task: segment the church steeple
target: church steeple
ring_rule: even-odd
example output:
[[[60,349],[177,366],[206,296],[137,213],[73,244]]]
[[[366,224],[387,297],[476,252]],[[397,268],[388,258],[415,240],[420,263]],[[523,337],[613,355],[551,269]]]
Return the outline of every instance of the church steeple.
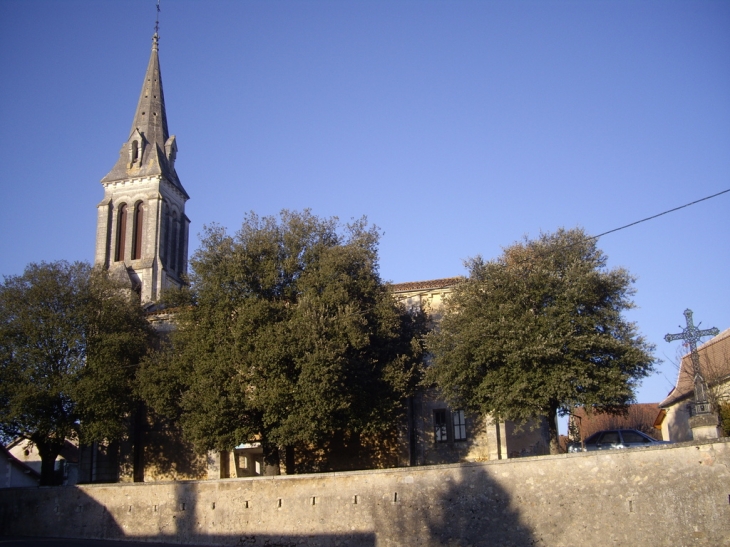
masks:
[[[177,148],[175,136],[169,135],[158,51],[159,36],[156,32],[153,37],[152,49],[133,122],[127,142],[122,147],[119,158],[113,169],[102,179],[102,183],[126,179],[131,176],[148,176],[161,175],[174,184],[185,194],[174,167]]]
[[[129,281],[130,286],[139,292],[143,303],[154,303],[165,288],[182,285],[182,277],[187,271],[188,220],[185,214],[185,203],[189,198],[180,181],[175,169],[177,149],[176,138],[169,135],[158,51],[159,37],[156,30],[152,42],[152,49],[131,129],[127,140],[122,146],[118,160],[110,172],[101,181],[105,190],[105,197],[98,207],[96,263],[114,271],[117,276]]]
[[[159,38],[156,32],[153,37],[152,50],[137,108],[130,133],[137,129],[144,133],[148,140],[162,148],[169,137],[166,115],[165,104],[159,64],[158,46]]]

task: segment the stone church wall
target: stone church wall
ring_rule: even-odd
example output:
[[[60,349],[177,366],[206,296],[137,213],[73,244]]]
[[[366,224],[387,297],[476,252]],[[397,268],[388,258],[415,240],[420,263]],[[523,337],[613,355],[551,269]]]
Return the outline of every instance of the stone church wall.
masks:
[[[0,490],[0,531],[2,535],[124,539],[186,543],[292,547],[296,545],[366,547],[500,545],[557,547],[581,545],[730,546],[730,439],[726,439],[626,451],[611,451],[437,466],[311,475],[146,484],[93,485],[78,487],[16,488]]]

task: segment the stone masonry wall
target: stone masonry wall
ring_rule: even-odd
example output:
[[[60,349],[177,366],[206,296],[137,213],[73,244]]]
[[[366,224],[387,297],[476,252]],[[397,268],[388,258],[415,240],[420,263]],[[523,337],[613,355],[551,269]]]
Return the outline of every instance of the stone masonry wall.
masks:
[[[730,546],[730,438],[718,440],[627,451],[612,451],[437,466],[312,475],[202,481],[44,488],[0,489],[0,535],[112,538],[188,543],[280,547],[300,545],[339,546],[557,546]]]

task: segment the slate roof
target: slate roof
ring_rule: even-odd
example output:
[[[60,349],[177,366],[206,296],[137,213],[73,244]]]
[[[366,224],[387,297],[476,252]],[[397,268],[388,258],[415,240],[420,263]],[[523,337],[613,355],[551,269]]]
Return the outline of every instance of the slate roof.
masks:
[[[715,385],[719,382],[730,381],[730,327],[697,348],[700,358],[700,368],[701,372],[710,386]],[[658,406],[665,408],[693,394],[694,390],[694,372],[689,352],[682,359],[676,385]]]
[[[446,278],[424,281],[407,282],[391,285],[391,289],[395,292],[404,292],[418,290],[443,289],[454,285],[465,279],[462,277],[452,277],[450,278]]]
[[[158,52],[158,35],[154,34],[152,50],[134,118],[128,139],[122,146],[119,159],[111,171],[102,179],[102,183],[124,180],[135,177],[142,177],[162,175],[188,198],[187,194],[181,184],[174,168],[174,162],[169,161],[166,146],[174,146],[174,136],[170,137],[168,127]],[[129,145],[137,135],[137,130],[143,138],[144,144],[140,160],[130,167]]]

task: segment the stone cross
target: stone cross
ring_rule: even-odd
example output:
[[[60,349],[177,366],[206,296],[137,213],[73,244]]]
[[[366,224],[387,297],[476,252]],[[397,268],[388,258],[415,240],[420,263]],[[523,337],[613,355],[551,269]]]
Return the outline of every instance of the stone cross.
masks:
[[[700,366],[699,355],[697,349],[697,342],[704,336],[717,335],[720,331],[716,328],[701,330],[693,324],[693,311],[687,308],[684,312],[687,325],[679,334],[667,334],[664,339],[668,342],[676,340],[684,340],[690,348],[690,352],[694,376],[695,406],[697,413],[706,413],[710,412],[707,395],[707,385],[701,373]]]

